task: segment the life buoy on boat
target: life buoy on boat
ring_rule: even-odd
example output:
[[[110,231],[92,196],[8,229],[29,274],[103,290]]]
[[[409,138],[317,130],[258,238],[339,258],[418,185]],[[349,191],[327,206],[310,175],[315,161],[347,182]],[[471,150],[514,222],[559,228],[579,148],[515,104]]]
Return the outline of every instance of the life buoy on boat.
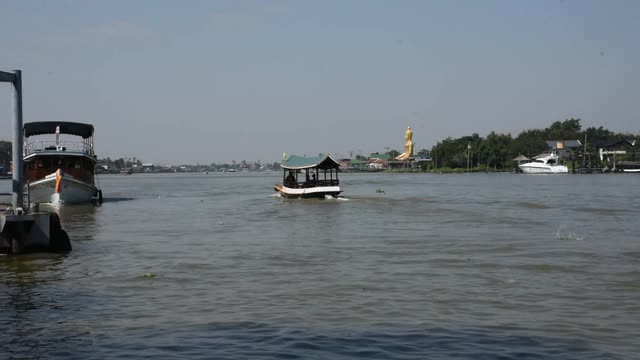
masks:
[[[56,193],[60,193],[62,189],[62,185],[63,173],[61,169],[58,169],[55,174],[56,174],[56,182],[55,191]]]

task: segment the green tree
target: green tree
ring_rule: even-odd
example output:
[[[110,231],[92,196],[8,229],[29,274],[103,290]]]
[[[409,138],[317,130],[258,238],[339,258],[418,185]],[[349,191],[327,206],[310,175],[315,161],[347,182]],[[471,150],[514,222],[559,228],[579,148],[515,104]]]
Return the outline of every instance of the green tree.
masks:
[[[390,155],[390,159],[392,160],[396,158],[399,154],[400,156],[400,152],[394,149],[391,150],[385,153],[386,154]]]
[[[493,131],[482,141],[480,148],[480,153],[481,157],[488,168],[503,169],[510,167],[511,163],[511,154],[510,150],[513,140],[510,134],[498,134]]]
[[[546,131],[538,129],[530,129],[522,132],[513,140],[510,149],[510,155],[512,159],[519,155],[524,155],[530,158],[547,150],[547,146],[546,142],[547,138]]]
[[[580,119],[570,118],[572,119],[567,119],[561,122],[559,121],[554,122],[550,127],[546,129],[547,134],[546,134],[548,138],[545,140],[573,140],[578,139],[582,136],[581,130],[582,128],[580,123]]]
[[[125,160],[122,158],[120,158],[116,160],[115,159],[114,163],[113,163],[116,168],[120,170],[124,169],[126,166]]]

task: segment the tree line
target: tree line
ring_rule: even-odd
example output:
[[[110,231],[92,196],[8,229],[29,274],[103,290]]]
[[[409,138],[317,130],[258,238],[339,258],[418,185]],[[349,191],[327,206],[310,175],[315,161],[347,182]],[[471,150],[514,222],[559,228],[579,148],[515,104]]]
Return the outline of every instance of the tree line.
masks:
[[[551,140],[580,140],[584,146],[586,140],[586,150],[593,161],[597,159],[598,144],[605,141],[618,140],[639,140],[640,136],[628,133],[619,133],[611,131],[602,127],[590,127],[583,130],[579,119],[572,118],[562,121],[556,121],[546,128],[542,129],[531,129],[523,131],[515,137],[508,133],[504,134],[493,131],[484,138],[475,133],[471,135],[454,138],[449,137],[437,143],[431,150],[432,165],[434,169],[443,168],[457,169],[469,167],[484,170],[502,170],[514,168],[513,158],[523,154],[529,158],[549,150],[546,141]],[[580,153],[575,156],[581,156],[584,149],[580,149]]]

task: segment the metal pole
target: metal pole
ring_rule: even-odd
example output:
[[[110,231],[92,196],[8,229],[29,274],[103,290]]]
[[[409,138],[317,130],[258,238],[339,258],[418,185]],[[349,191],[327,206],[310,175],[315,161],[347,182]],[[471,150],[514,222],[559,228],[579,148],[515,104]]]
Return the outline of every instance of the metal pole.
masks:
[[[22,99],[22,93],[21,70],[14,70],[15,78],[13,84],[14,88],[13,101],[13,109],[14,113],[13,122],[12,147],[12,159],[13,163],[12,178],[12,189],[13,193],[12,200],[12,207],[15,213],[17,208],[23,206],[23,194],[24,190],[23,181],[23,122]]]

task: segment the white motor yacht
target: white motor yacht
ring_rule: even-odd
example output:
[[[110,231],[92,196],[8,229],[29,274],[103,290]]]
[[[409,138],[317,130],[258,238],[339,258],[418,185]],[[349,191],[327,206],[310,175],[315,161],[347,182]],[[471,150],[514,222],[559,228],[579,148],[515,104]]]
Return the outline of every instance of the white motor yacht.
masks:
[[[558,157],[553,151],[552,153],[541,156],[536,157],[532,162],[525,163],[518,165],[523,173],[532,174],[559,174],[568,173],[568,169],[565,165],[560,165],[557,163]]]

